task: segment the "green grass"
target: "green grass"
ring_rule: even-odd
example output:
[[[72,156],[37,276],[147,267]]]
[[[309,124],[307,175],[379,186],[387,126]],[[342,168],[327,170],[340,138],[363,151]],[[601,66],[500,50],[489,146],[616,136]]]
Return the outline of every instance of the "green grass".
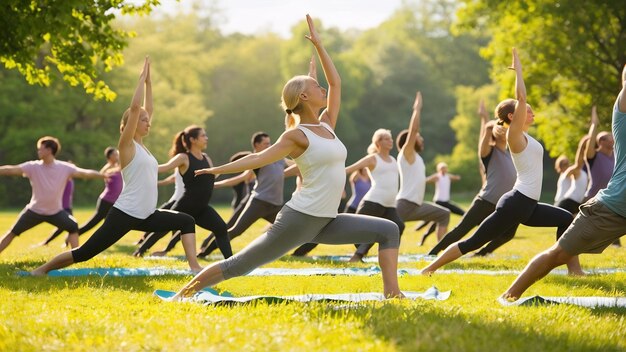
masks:
[[[190,278],[178,276],[116,278],[112,277],[40,278],[15,276],[18,269],[31,270],[61,251],[62,237],[47,247],[34,247],[53,229],[48,225],[41,225],[19,236],[0,257],[0,351],[111,351],[159,350],[174,351],[199,350],[337,350],[354,351],[477,350],[602,351],[626,349],[626,309],[591,309],[572,306],[524,307],[500,307],[494,299],[509,286],[515,276],[494,276],[443,274],[430,277],[407,276],[399,278],[403,290],[422,291],[434,285],[443,290],[453,290],[450,299],[442,302],[395,300],[371,304],[285,303],[268,305],[263,303],[224,307],[209,307],[196,304],[163,303],[151,294],[156,289],[177,290]],[[237,295],[286,295],[310,293],[379,292],[383,289],[380,277],[315,276],[311,277],[245,277],[233,279],[216,286]],[[535,229],[521,227],[517,237],[489,258],[467,258],[451,264],[446,268],[521,270],[530,258],[554,242],[554,229]],[[530,288],[526,295],[626,296],[626,273],[575,278],[552,275]],[[140,233],[131,232],[108,251],[76,267],[188,267],[184,261],[150,261],[129,256]],[[601,255],[585,255],[580,258],[584,268],[623,268],[626,264],[626,249],[610,247]],[[408,222],[400,253],[424,253],[436,242],[433,234],[424,247],[417,247],[419,234],[412,231],[414,224]],[[351,265],[347,263],[314,262],[286,257],[267,266],[288,268]],[[261,221],[232,243],[236,252],[263,230],[265,224]],[[312,254],[350,254],[352,246],[319,246]],[[15,220],[17,212],[0,212],[0,230],[9,229]],[[80,209],[75,212],[80,223],[90,216],[91,209]],[[400,268],[422,268],[426,262],[400,263]],[[224,218],[230,214],[228,208],[219,208]],[[207,234],[203,229],[199,234],[198,242]],[[180,245],[173,254],[183,255]],[[154,249],[160,249],[165,245],[161,242]],[[460,218],[453,216],[452,225]],[[373,264],[358,264],[365,268]]]

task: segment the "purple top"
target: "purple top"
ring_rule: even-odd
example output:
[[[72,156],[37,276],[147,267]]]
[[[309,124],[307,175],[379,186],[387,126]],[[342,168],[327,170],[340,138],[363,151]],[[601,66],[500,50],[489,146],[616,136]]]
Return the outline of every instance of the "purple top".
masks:
[[[123,187],[123,181],[121,171],[117,171],[108,175],[108,179],[105,179],[105,187],[104,191],[100,195],[101,199],[111,203],[115,203],[121,192]]]
[[[364,180],[361,178],[357,178],[354,183],[354,193],[348,206],[355,209],[359,204],[363,197],[371,187],[371,180]]]
[[[62,198],[62,206],[64,210],[72,209],[73,197],[74,187],[74,183],[73,179],[69,178],[65,186]]]
[[[597,152],[595,157],[589,160],[590,168],[590,176],[591,180],[587,192],[586,197],[589,198],[594,197],[600,189],[606,188],[613,172],[615,162],[614,153],[609,156],[601,152]]]

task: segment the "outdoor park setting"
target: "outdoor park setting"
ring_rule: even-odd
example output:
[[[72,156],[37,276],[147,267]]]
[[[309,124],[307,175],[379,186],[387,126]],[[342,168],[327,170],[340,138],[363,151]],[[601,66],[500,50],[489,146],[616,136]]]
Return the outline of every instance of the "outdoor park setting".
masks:
[[[488,0],[320,1],[313,4],[273,1],[79,1],[47,2],[11,0],[0,9],[4,34],[0,40],[0,280],[0,351],[70,350],[382,350],[547,350],[606,351],[626,349],[626,242],[619,238],[626,233],[626,10],[621,2],[495,1]]]

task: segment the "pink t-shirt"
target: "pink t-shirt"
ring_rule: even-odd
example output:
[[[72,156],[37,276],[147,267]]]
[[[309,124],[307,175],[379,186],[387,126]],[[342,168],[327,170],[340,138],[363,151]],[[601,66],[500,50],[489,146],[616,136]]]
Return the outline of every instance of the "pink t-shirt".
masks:
[[[77,171],[77,167],[69,163],[56,160],[51,164],[44,164],[42,160],[25,162],[19,165],[23,172],[24,176],[29,178],[32,189],[32,195],[30,203],[25,208],[41,215],[53,215],[63,210],[62,203],[62,198],[65,187],[69,177]]]

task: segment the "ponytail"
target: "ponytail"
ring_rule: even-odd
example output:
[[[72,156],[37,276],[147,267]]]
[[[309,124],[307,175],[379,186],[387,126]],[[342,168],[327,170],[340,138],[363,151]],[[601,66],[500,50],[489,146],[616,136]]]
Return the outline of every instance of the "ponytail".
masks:
[[[180,153],[185,153],[187,150],[184,143],[185,132],[183,131],[179,131],[175,136],[172,142],[172,144],[171,148],[169,152],[169,156],[172,157]]]

